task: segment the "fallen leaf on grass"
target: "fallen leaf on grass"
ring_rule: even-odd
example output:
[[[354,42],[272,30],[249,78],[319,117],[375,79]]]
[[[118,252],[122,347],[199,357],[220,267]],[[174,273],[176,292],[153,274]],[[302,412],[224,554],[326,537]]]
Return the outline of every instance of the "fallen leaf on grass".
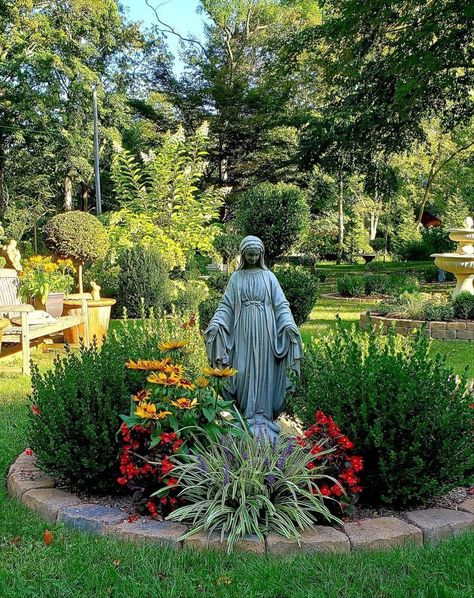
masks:
[[[219,578],[215,581],[218,586],[223,585],[229,585],[232,583],[232,579],[230,577],[224,576]]]
[[[115,567],[119,567],[121,563],[122,562],[118,559],[116,559],[112,561],[113,566]]]
[[[17,536],[13,538],[12,538],[11,542],[16,546],[19,546],[21,544],[21,540],[22,540],[21,536]]]
[[[53,533],[50,530],[46,529],[45,529],[43,533],[43,540],[44,544],[48,546],[52,544],[54,539]]]

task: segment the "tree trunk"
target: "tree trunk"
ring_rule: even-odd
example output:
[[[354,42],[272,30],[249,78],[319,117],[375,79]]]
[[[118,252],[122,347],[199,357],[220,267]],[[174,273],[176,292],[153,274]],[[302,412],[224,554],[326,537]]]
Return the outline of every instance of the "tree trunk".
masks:
[[[370,240],[374,240],[376,237],[378,225],[379,218],[377,214],[375,212],[371,212],[370,215]]]
[[[5,179],[5,137],[2,135],[0,135],[0,218],[3,218],[5,214],[6,208]]]
[[[339,183],[338,208],[338,235],[337,258],[336,263],[340,264],[342,260],[344,237],[344,195],[343,178],[341,172]]]
[[[88,212],[89,195],[90,195],[89,191],[89,187],[86,182],[82,182],[81,185],[81,197],[82,209],[84,212]]]
[[[66,175],[64,181],[64,211],[70,211],[73,209],[72,196],[72,179],[70,175]]]

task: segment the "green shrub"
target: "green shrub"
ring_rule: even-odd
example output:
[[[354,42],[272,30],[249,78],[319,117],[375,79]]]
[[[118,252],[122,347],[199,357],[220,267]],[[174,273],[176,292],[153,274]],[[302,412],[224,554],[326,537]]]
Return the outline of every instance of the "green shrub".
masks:
[[[374,239],[369,241],[369,243],[372,248],[375,252],[380,252],[384,251],[386,244],[386,242],[384,238],[378,237]]]
[[[315,478],[320,476],[324,480],[324,467],[313,464],[314,455],[297,444],[295,439],[281,436],[273,443],[266,436],[260,437],[248,436],[241,438],[230,437],[223,437],[219,443],[212,443],[209,449],[202,448],[195,454],[172,457],[171,461],[176,464],[172,472],[182,489],[180,495],[188,503],[169,514],[166,519],[189,523],[192,528],[182,537],[186,538],[200,532],[207,533],[220,532],[221,539],[226,538],[229,553],[235,545],[247,535],[254,534],[263,542],[265,534],[272,531],[289,538],[298,538],[301,531],[312,528],[321,519],[338,521],[329,511],[317,489]],[[312,462],[313,468],[307,467]]]
[[[439,268],[433,265],[424,269],[422,274],[423,276],[423,280],[428,283],[438,282],[439,273]]]
[[[430,295],[414,292],[416,293],[410,293],[406,292],[393,299],[388,300],[381,303],[377,306],[377,312],[383,315],[389,315],[398,316],[403,318],[422,319],[426,304],[430,299]]]
[[[315,274],[318,281],[322,283],[325,283],[327,279],[327,275],[325,272],[318,270],[317,270]]]
[[[457,318],[466,319],[474,319],[474,296],[468,292],[461,292],[454,300],[454,313]]]
[[[290,305],[291,310],[297,326],[301,326],[306,321],[312,310],[316,301],[318,289],[318,282],[316,276],[302,266],[288,266],[283,268],[279,268],[275,270],[275,274]]]
[[[199,305],[199,325],[201,330],[203,331],[208,327],[209,323],[216,311],[222,298],[222,294],[217,293],[213,291],[208,298]]]
[[[387,264],[381,261],[377,261],[375,260],[371,262],[370,262],[365,266],[365,270],[369,272],[375,273],[379,273],[384,272],[387,270]]]
[[[210,290],[217,293],[224,294],[226,288],[230,277],[229,273],[223,272],[216,272],[209,276],[207,283]]]
[[[336,287],[338,294],[344,297],[362,297],[365,293],[365,281],[364,277],[355,275],[348,274],[340,277],[336,280]]]
[[[120,315],[125,307],[130,318],[137,318],[141,316],[143,307],[146,313],[151,309],[158,311],[164,308],[169,299],[170,289],[168,271],[160,255],[156,250],[139,245],[125,251],[120,257],[120,271],[118,279],[117,310]]]
[[[390,292],[390,280],[388,276],[384,274],[370,274],[364,276],[365,290],[365,295],[378,294],[386,294]]]
[[[186,280],[180,279],[170,281],[171,288],[170,295],[170,307],[180,311],[197,313],[200,304],[206,299],[209,294],[208,287],[204,281],[195,279]]]
[[[427,320],[438,321],[444,321],[449,320],[454,318],[454,309],[452,303],[434,303],[430,301],[427,301],[423,309],[422,318]]]
[[[284,183],[273,184],[269,183],[262,183],[240,195],[236,212],[236,225],[242,236],[253,235],[260,237],[265,246],[265,255],[266,263],[270,266],[296,242],[307,226],[308,220],[308,208],[305,195],[297,186]]]
[[[472,410],[465,375],[460,382],[444,357],[438,355],[431,357],[429,353],[430,342],[421,331],[411,337],[396,336],[392,330],[387,336],[377,334],[370,326],[364,331],[354,327],[346,330],[339,321],[337,327],[321,337],[314,337],[312,343],[307,346],[302,366],[302,375],[290,404],[294,412],[307,425],[312,423],[316,408],[330,413],[355,444],[365,463],[361,499],[367,503],[401,507],[419,504],[453,486],[469,483],[473,473],[474,459],[472,448]]]
[[[403,293],[414,293],[418,291],[420,287],[419,279],[416,276],[408,274],[391,274],[389,278],[388,286],[392,295],[399,295]]]
[[[143,372],[125,368],[127,359],[160,359],[165,356],[158,348],[159,343],[174,338],[186,340],[192,353],[183,356],[183,361],[195,376],[207,362],[201,337],[196,326],[183,328],[182,317],[167,318],[153,318],[138,322],[123,322],[109,333],[100,351],[94,346],[67,353],[65,357],[56,359],[52,369],[41,374],[37,367],[33,367],[31,404],[33,408],[30,414],[28,436],[40,464],[48,472],[64,481],[71,487],[91,492],[111,492],[115,491],[119,464],[117,459],[119,444],[116,435],[121,423],[120,414],[129,411],[130,397],[143,387]]]

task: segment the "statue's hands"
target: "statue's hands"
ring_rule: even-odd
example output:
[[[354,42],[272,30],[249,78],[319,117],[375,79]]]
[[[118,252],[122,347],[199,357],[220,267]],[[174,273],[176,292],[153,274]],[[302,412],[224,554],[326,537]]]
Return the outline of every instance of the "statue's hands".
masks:
[[[210,342],[214,341],[217,335],[218,329],[219,328],[215,325],[211,326],[209,326],[206,331],[206,332],[207,341],[211,341]]]
[[[299,339],[299,331],[294,328],[290,326],[285,329],[285,330],[289,338],[292,343],[298,343]]]

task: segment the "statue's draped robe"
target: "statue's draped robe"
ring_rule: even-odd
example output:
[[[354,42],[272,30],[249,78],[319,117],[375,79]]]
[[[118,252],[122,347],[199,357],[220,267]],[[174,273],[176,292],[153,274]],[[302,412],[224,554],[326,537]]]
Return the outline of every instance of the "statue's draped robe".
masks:
[[[274,274],[266,269],[240,269],[233,273],[220,304],[205,333],[206,346],[209,359],[213,366],[228,364],[239,371],[230,381],[226,395],[235,400],[241,412],[247,420],[264,417],[268,422],[272,422],[283,408],[285,393],[291,386],[291,381],[288,375],[289,370],[299,374],[299,365],[302,352],[301,337],[290,310],[289,305]],[[296,332],[298,341],[291,341],[288,333],[288,327]],[[210,330],[217,326],[217,336],[213,339]]]

